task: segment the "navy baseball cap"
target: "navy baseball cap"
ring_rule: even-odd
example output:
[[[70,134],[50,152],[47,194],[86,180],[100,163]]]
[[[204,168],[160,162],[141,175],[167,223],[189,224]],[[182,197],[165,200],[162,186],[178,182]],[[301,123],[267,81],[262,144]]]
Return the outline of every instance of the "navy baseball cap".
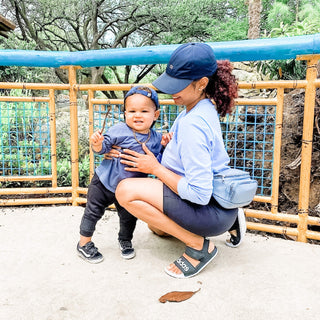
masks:
[[[210,77],[217,71],[217,64],[213,50],[210,46],[204,43],[188,43],[180,46],[173,52],[164,73],[152,83],[159,91],[169,94],[174,94],[179,92],[188,86],[192,81],[197,80],[203,77]]]
[[[129,96],[136,94],[140,94],[145,96],[151,99],[154,103],[156,107],[156,111],[157,110],[160,108],[158,98],[156,91],[148,87],[142,86],[134,86],[128,91],[124,98],[124,103]]]

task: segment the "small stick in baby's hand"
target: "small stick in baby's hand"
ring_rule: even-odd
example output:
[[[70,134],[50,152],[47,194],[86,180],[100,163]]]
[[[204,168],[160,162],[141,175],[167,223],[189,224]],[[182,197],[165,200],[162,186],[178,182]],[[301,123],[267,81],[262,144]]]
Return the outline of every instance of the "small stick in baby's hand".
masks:
[[[110,112],[111,108],[109,108],[105,116],[102,128],[100,131],[100,134],[102,134],[105,128],[107,117]]]

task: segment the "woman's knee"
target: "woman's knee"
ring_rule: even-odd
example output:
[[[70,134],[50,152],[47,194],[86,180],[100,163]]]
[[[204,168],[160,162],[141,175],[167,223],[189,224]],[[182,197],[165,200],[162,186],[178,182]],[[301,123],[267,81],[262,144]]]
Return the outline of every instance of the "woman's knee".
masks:
[[[120,182],[117,187],[115,193],[116,198],[120,205],[122,206],[127,202],[129,201],[132,189],[130,181],[127,179],[121,181]]]
[[[137,200],[148,203],[162,210],[163,196],[163,187],[162,182],[156,179],[148,178],[129,178],[121,181],[118,185],[115,194],[118,201],[121,206],[126,207],[131,202]]]

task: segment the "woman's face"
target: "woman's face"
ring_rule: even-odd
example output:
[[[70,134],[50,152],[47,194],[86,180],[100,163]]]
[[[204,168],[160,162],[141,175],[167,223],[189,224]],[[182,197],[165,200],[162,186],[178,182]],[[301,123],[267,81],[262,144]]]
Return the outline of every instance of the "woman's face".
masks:
[[[175,104],[180,105],[185,105],[187,109],[187,111],[191,110],[199,101],[205,98],[204,88],[205,89],[207,82],[207,81],[203,79],[209,79],[207,78],[203,78],[197,81],[194,81],[181,91],[177,93],[172,95],[172,97],[175,102]]]

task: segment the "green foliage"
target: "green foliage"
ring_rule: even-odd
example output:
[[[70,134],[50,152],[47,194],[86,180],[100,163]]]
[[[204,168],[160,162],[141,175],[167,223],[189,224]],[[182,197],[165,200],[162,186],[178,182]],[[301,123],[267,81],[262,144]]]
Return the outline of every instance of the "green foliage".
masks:
[[[285,1],[280,2],[278,1],[275,2],[273,7],[269,13],[268,11],[268,16],[267,20],[269,25],[269,33],[270,37],[292,36],[299,35],[303,35],[315,33],[320,32],[320,0],[302,0],[299,8],[295,2]]]
[[[71,186],[72,182],[71,171],[71,147],[69,143],[64,139],[60,139],[57,145],[57,170],[58,186]],[[79,185],[82,187],[87,187],[89,183],[89,170],[90,166],[88,150],[79,153]]]
[[[37,105],[26,108],[24,103],[18,102],[0,103],[0,130],[1,134],[0,141],[0,175],[30,175],[34,176],[39,175],[49,175],[51,171],[51,160],[50,162],[51,153],[50,146],[45,143],[49,137],[42,127],[42,121],[46,116],[46,110]],[[36,128],[36,133],[32,134]]]
[[[14,33],[16,42],[10,41],[6,47],[14,49],[23,49],[21,42],[25,43],[25,49],[79,51],[83,50],[115,48],[163,44],[175,44],[193,41],[220,41],[235,40],[246,38],[247,30],[247,8],[244,1],[232,0],[227,1],[221,0],[169,0],[163,1],[151,0],[147,3],[142,0],[133,1],[125,0],[120,1],[108,0],[100,1],[84,0],[80,1],[74,0],[49,1],[45,0],[9,0],[2,5],[8,16],[18,26]],[[116,67],[107,69],[103,73],[93,68],[83,70],[81,80],[86,83],[95,78],[99,83],[137,81],[141,81],[152,68],[146,70],[138,77],[134,76],[142,70],[130,67]],[[20,71],[13,70],[11,76],[5,79],[25,79],[26,75],[17,75]],[[65,82],[68,80],[59,73],[59,79]],[[115,98],[114,96],[104,93],[110,98]]]
[[[58,186],[71,186],[72,181],[71,174],[71,148],[70,141],[68,141],[63,137],[58,139],[57,144],[57,166]],[[79,147],[79,156],[78,154],[79,162],[79,185],[82,187],[87,187],[89,182],[89,170],[90,166],[89,161],[89,152],[88,148],[81,148],[81,144]]]
[[[57,160],[57,172],[58,186],[71,186],[71,160],[67,158]]]
[[[320,1],[318,0],[304,0],[303,2],[302,0],[302,5],[298,15],[300,21],[304,21],[307,23],[320,25]]]
[[[274,3],[272,8],[269,12],[267,20],[268,24],[270,28],[280,27],[280,23],[286,24],[290,24],[294,22],[295,17],[294,14],[286,4],[278,1]]]
[[[0,82],[42,82],[47,80],[51,72],[48,72],[48,68],[34,68],[19,66],[13,66],[9,67],[5,66],[0,66]],[[0,50],[8,50],[12,49],[23,50],[33,50],[36,48],[36,44],[33,41],[27,42],[19,39],[15,33],[10,33],[8,39],[0,37]]]
[[[287,60],[280,60],[262,61],[259,63],[261,71],[265,74],[269,74],[270,78],[274,80],[280,80],[278,79],[287,80],[295,80],[304,79],[306,75],[306,61],[300,61],[292,59]]]
[[[248,22],[247,18],[239,21],[233,18],[226,20],[228,21],[218,23],[217,21],[212,22],[207,29],[211,35],[209,41],[217,42],[222,41],[226,41],[241,40],[246,39],[248,30]]]
[[[5,176],[42,176],[51,174],[51,149],[48,128],[48,109],[37,103],[15,102],[0,102],[0,175]],[[57,164],[58,186],[71,186],[71,150],[70,143],[63,138],[57,140]],[[89,161],[88,150],[79,149],[79,163],[80,185],[84,187],[88,185],[89,181]],[[0,187],[7,187],[48,186],[49,181],[40,181],[36,182],[0,182]],[[30,92],[23,92],[19,89],[11,90],[11,95],[16,96],[28,95]]]
[[[162,39],[161,43],[169,44],[174,43],[176,44],[191,41],[223,41],[239,39],[241,34],[246,36],[247,30],[247,9],[244,1],[203,0],[199,0],[195,6],[194,1],[168,1],[166,6],[162,8],[162,14],[169,18],[168,30],[159,35]]]
[[[320,32],[320,0],[305,0],[300,2],[300,9],[297,2],[288,0],[290,1],[276,1],[268,14],[268,19],[267,17],[269,32],[265,30],[265,36],[273,38],[276,37],[287,37],[312,34]],[[264,73],[268,73],[273,80],[282,79],[287,80],[304,79],[306,72],[306,63],[303,61],[299,61],[291,59],[287,60],[261,62],[261,69]]]
[[[90,162],[89,155],[86,155],[80,160],[79,165],[79,183],[80,187],[88,187],[90,180],[89,174]]]
[[[71,156],[71,147],[70,142],[67,142],[65,138],[61,138],[58,140],[57,149],[57,159],[67,159],[71,161],[70,154]]]
[[[320,32],[320,24],[316,23],[309,23],[306,21],[298,21],[291,25],[281,23],[279,27],[277,28],[273,28],[271,31],[269,36],[273,38],[276,37],[288,37],[293,36],[306,35]]]

